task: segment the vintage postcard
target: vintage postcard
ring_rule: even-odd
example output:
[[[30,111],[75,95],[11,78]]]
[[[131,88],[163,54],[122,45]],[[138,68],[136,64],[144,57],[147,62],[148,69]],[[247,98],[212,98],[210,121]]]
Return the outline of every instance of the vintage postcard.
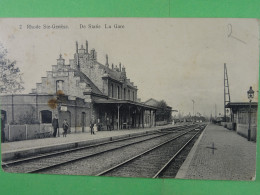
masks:
[[[1,120],[1,163],[3,171],[14,173],[30,173],[130,177],[228,180],[255,180],[256,158],[259,56],[259,21],[255,19],[154,18],[0,18],[0,98]]]

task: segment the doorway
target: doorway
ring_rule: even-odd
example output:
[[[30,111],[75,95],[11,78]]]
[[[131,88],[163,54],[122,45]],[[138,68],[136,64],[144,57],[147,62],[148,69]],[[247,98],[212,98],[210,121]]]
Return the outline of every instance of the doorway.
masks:
[[[87,113],[83,112],[82,111],[81,118],[82,132],[85,132],[86,120],[86,114]]]

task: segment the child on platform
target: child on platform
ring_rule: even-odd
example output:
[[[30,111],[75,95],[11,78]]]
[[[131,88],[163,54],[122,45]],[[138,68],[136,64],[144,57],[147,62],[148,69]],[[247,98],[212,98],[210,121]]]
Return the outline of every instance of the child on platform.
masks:
[[[65,119],[63,123],[63,137],[66,137],[69,127],[69,125],[67,121],[67,119]]]

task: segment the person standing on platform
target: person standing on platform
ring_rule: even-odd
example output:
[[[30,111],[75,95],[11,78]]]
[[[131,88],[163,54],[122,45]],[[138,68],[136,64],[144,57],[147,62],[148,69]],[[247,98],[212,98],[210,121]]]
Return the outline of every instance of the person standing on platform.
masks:
[[[57,115],[55,115],[52,122],[53,130],[54,130],[53,137],[56,137],[57,131],[58,130],[58,136],[59,138],[59,132],[58,128],[59,130],[59,124],[58,120]]]
[[[93,133],[94,135],[96,131],[97,133],[97,128],[98,128],[97,124],[95,122],[93,129]]]
[[[111,131],[110,119],[107,117],[106,123],[107,127],[108,128],[106,129]]]
[[[1,142],[4,143],[5,141],[5,131],[4,133],[5,125],[5,116],[2,112],[1,115]]]
[[[63,137],[66,137],[68,129],[69,129],[69,125],[67,121],[67,119],[65,119],[63,123]]]
[[[95,134],[94,131],[94,123],[92,121],[90,124],[90,129],[91,135],[94,134]]]

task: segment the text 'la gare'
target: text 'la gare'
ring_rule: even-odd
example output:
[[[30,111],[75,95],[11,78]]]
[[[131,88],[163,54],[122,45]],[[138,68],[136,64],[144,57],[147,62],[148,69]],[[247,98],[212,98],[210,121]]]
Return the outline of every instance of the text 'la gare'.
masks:
[[[85,28],[92,29],[101,29],[103,26],[103,28],[108,29],[124,29],[125,27],[124,25],[116,24],[112,25],[108,24],[105,24],[102,26],[99,24],[87,24],[89,25],[80,24],[80,29],[87,29]]]

